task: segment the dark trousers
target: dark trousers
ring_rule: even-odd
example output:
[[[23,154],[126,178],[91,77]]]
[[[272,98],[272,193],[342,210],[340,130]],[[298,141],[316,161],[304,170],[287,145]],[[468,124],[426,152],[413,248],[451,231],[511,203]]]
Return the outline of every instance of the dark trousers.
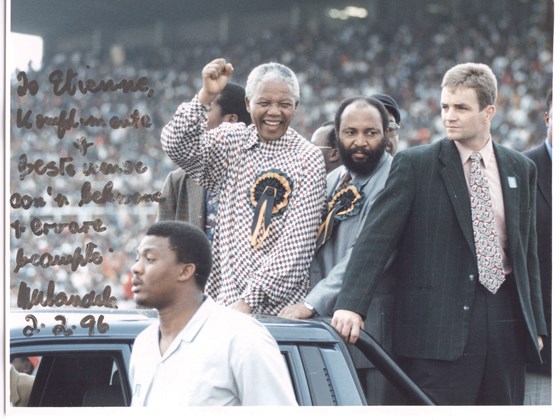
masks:
[[[476,289],[468,340],[462,357],[454,361],[450,361],[404,358],[400,360],[403,370],[439,405],[522,405],[524,397],[527,335],[516,292],[513,278],[509,276],[495,295],[486,290],[482,285],[478,284]]]

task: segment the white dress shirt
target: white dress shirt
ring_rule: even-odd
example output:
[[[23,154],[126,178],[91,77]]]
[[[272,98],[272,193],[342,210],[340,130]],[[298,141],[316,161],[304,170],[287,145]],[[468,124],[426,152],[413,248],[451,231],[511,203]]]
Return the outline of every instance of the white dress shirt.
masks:
[[[150,406],[167,407],[192,405],[196,406],[209,405],[217,406],[234,405],[297,405],[287,367],[276,342],[265,327],[250,316],[217,304],[209,296],[167,350],[162,356],[159,345],[159,323],[150,326],[137,337],[132,352],[129,375],[132,391],[132,406]]]

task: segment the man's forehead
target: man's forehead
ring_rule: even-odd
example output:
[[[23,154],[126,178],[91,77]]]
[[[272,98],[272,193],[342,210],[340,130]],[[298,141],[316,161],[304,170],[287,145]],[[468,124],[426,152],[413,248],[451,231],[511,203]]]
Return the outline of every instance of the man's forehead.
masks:
[[[259,82],[256,88],[255,96],[263,96],[272,95],[285,96],[289,98],[289,99],[293,99],[293,94],[291,86],[287,82],[278,80],[264,80]]]
[[[138,251],[155,250],[160,250],[162,251],[171,249],[169,239],[168,237],[165,237],[153,235],[146,235],[141,241],[137,249]]]
[[[344,110],[341,115],[341,126],[348,124],[350,121],[353,125],[357,121],[362,123],[366,123],[372,125],[377,125],[382,124],[382,119],[381,114],[378,109],[374,106],[370,104],[358,103],[352,103],[347,106]]]
[[[457,102],[463,102],[468,101],[477,100],[477,95],[475,89],[471,88],[464,87],[460,87],[452,88],[444,87],[441,93],[442,103],[445,99],[446,102],[452,101]]]

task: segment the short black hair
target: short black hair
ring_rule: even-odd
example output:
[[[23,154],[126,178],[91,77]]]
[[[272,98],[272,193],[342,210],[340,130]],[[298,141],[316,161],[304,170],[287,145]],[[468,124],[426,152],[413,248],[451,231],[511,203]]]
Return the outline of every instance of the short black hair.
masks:
[[[388,127],[389,121],[388,111],[387,110],[382,102],[372,97],[357,96],[355,97],[349,98],[341,102],[336,112],[335,117],[335,127],[337,138],[338,140],[338,133],[340,129],[341,120],[341,116],[345,109],[351,104],[355,102],[361,101],[365,102],[374,107],[378,109],[380,113],[382,118],[383,132],[385,133]]]
[[[245,89],[240,85],[228,82],[225,87],[217,98],[216,101],[220,108],[222,117],[228,114],[234,114],[238,116],[238,121],[246,124],[247,126],[251,124],[251,117],[247,110],[245,100]]]
[[[193,263],[196,267],[195,277],[197,285],[203,291],[211,271],[212,261],[211,248],[208,239],[202,230],[193,224],[181,221],[161,221],[153,224],[149,228],[146,235],[156,236],[168,238],[170,243],[171,248],[175,250],[177,261],[181,263]]]

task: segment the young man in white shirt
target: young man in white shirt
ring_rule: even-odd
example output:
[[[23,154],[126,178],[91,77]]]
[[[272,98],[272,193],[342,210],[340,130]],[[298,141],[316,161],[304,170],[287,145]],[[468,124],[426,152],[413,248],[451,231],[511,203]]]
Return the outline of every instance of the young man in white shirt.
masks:
[[[159,322],[149,327],[138,336],[133,347],[129,372],[132,391],[132,406],[229,405],[297,405],[288,371],[276,342],[263,325],[250,316],[217,304],[203,290],[211,269],[211,251],[207,238],[201,230],[186,222],[166,221],[152,225],[138,247],[138,258],[131,270],[133,275],[132,290],[136,304],[159,309]]]

